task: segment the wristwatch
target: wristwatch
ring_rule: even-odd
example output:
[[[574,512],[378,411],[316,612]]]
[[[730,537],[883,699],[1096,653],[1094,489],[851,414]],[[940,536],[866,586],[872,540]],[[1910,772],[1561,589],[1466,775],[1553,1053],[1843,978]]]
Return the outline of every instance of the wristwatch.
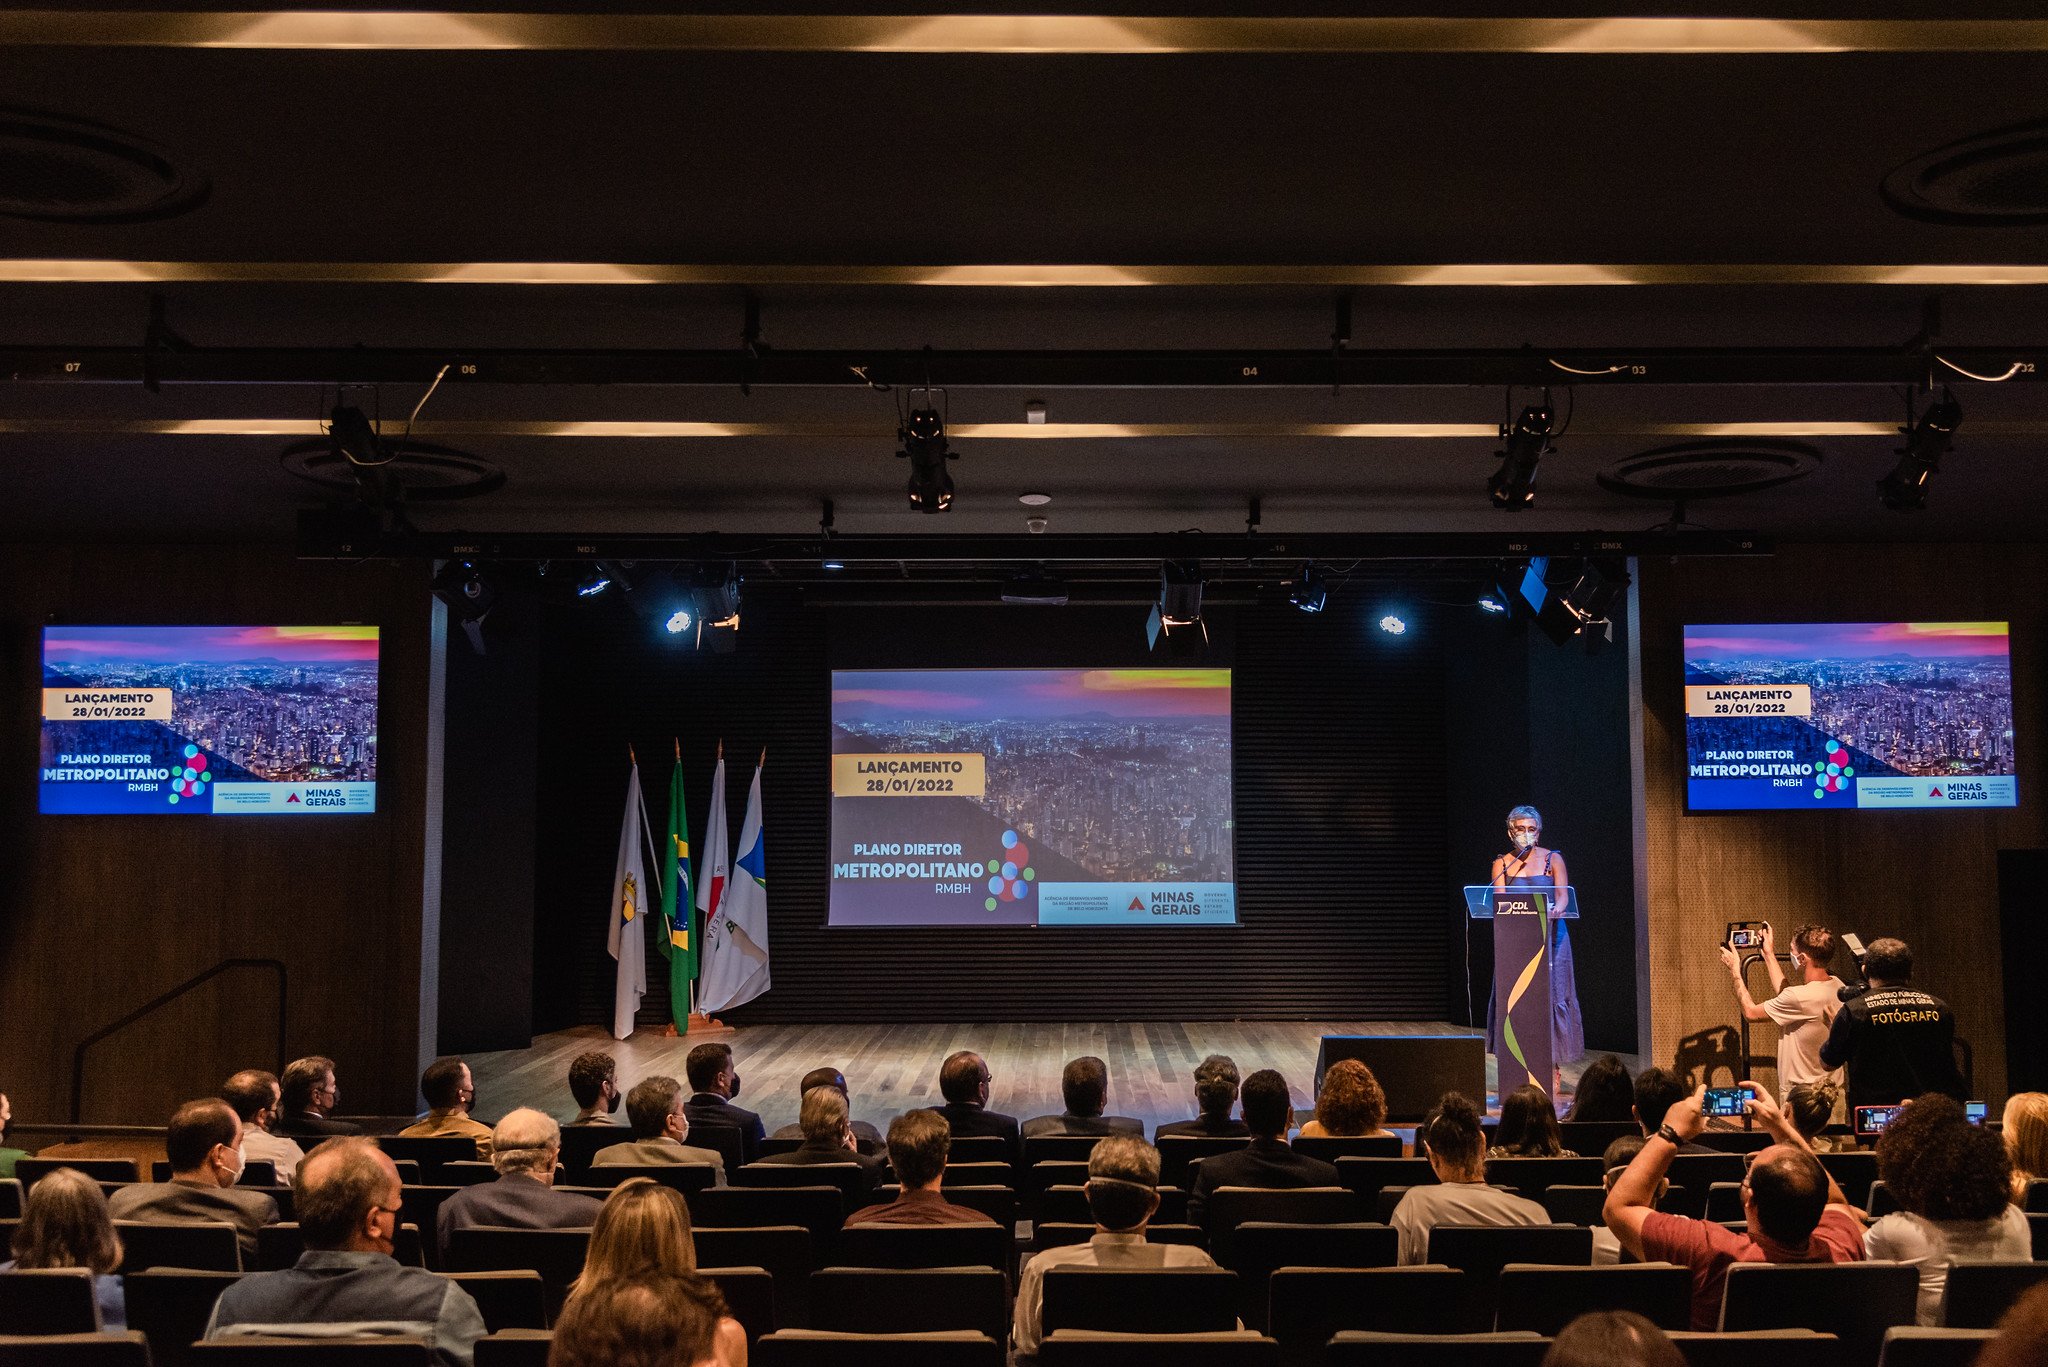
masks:
[[[1676,1147],[1683,1147],[1683,1140],[1669,1123],[1664,1123],[1656,1133],[1656,1137],[1660,1138]]]

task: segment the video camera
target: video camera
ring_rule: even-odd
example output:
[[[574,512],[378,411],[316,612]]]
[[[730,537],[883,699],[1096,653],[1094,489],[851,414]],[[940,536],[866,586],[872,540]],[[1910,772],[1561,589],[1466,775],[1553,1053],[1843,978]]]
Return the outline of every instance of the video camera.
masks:
[[[1846,984],[1838,990],[1838,999],[1846,1003],[1868,992],[1869,986],[1864,967],[1867,954],[1866,948],[1859,936],[1852,932],[1842,932],[1839,937],[1841,943],[1848,949],[1856,964],[1858,981],[1855,985]]]

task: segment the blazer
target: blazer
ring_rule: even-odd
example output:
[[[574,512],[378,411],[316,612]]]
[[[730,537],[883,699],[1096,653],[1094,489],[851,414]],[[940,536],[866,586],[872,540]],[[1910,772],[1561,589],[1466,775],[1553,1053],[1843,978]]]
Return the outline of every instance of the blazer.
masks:
[[[951,1133],[957,1137],[995,1136],[1005,1139],[1011,1163],[1020,1163],[1023,1157],[1019,1122],[1012,1116],[990,1111],[980,1105],[961,1103],[950,1103],[930,1108],[947,1120]]]
[[[166,1183],[136,1183],[117,1188],[107,1202],[112,1219],[161,1224],[224,1222],[235,1226],[245,1265],[254,1265],[258,1227],[278,1222],[279,1210],[275,1199],[255,1188],[219,1187],[192,1182],[174,1181]]]
[[[1036,1117],[1022,1123],[1021,1134],[1024,1138],[1044,1136],[1104,1136],[1121,1133],[1144,1138],[1144,1123],[1134,1118],[1108,1116],[1084,1117],[1063,1114]]]
[[[1281,1189],[1342,1185],[1338,1169],[1332,1163],[1294,1152],[1286,1143],[1272,1138],[1254,1137],[1248,1148],[1205,1157],[1198,1166],[1188,1205],[1189,1223],[1203,1224],[1208,1198],[1218,1187],[1229,1186]]]
[[[617,1144],[598,1150],[592,1161],[592,1166],[645,1166],[695,1164],[707,1165],[715,1169],[714,1186],[727,1186],[722,1157],[717,1151],[687,1146],[665,1138],[651,1138]]]
[[[317,1139],[340,1135],[349,1136],[362,1134],[361,1127],[352,1123],[333,1121],[309,1111],[283,1114],[274,1122],[271,1133],[293,1138],[311,1137]]]
[[[741,1163],[753,1162],[759,1155],[761,1142],[765,1136],[764,1126],[758,1114],[737,1106],[715,1093],[696,1093],[685,1103],[684,1114],[692,1126],[723,1126],[739,1130],[741,1137]]]
[[[882,1158],[863,1154],[840,1147],[813,1146],[807,1143],[797,1150],[761,1157],[758,1162],[767,1164],[790,1165],[854,1164],[862,1169],[861,1192],[871,1191],[880,1184],[886,1164]]]
[[[603,1206],[599,1199],[557,1190],[524,1173],[507,1173],[490,1183],[466,1187],[446,1199],[439,1208],[436,1233],[439,1247],[445,1257],[453,1230],[481,1225],[531,1229],[584,1228],[592,1225]]]

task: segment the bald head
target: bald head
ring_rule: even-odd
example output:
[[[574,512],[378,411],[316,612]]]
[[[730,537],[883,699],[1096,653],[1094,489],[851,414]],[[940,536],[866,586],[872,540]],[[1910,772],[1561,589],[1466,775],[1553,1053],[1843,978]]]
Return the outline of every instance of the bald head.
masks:
[[[1805,1245],[1826,1207],[1829,1189],[1828,1177],[1816,1158],[1802,1147],[1777,1143],[1757,1153],[1742,1184],[1746,1214],[1752,1228],[1780,1245],[1796,1248]]]
[[[492,1131],[492,1162],[499,1174],[518,1173],[551,1183],[560,1145],[560,1127],[553,1118],[535,1109],[519,1108],[507,1114]]]
[[[392,1253],[401,1194],[400,1177],[391,1159],[371,1140],[361,1137],[335,1137],[320,1143],[298,1167],[294,1183],[294,1207],[306,1248],[323,1251]]]

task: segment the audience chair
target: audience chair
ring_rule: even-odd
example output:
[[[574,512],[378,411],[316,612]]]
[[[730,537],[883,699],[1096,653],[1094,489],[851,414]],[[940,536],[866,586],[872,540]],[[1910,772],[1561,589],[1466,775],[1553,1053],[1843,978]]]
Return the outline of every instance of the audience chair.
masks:
[[[406,1186],[401,1188],[401,1222],[413,1224],[423,1232],[423,1253],[426,1266],[435,1271],[443,1271],[438,1242],[438,1213],[443,1202],[464,1188],[450,1185]]]
[[[444,1164],[456,1161],[476,1161],[479,1156],[475,1141],[471,1138],[455,1136],[412,1137],[378,1136],[375,1143],[394,1161],[405,1160],[415,1162],[419,1169],[419,1180],[440,1185],[448,1180],[440,1176],[439,1171]]]
[[[1008,1335],[1010,1304],[1005,1278],[996,1269],[981,1267],[902,1269],[828,1267],[810,1277],[810,1327],[830,1331],[870,1334],[903,1333],[942,1330],[977,1330],[1001,1342]]]
[[[1271,1275],[1280,1267],[1364,1268],[1391,1267],[1398,1263],[1398,1234],[1388,1226],[1367,1223],[1303,1224],[1252,1221],[1239,1225],[1233,1235],[1231,1260],[1226,1264],[1240,1275],[1240,1317],[1249,1328],[1265,1328]]]
[[[2035,1285],[2048,1280],[2048,1263],[1959,1260],[1950,1261],[1939,1317],[1941,1325],[1959,1329],[1991,1329],[2012,1303]]]
[[[1455,1267],[1467,1273],[1464,1315],[1456,1322],[1471,1333],[1490,1332],[1495,1319],[1497,1287],[1500,1271],[1511,1262],[1586,1267],[1592,1263],[1592,1230],[1577,1226],[1478,1226],[1440,1225],[1429,1232],[1428,1261]]]
[[[1990,1328],[1954,1328],[1899,1326],[1886,1331],[1878,1360],[1879,1367],[1971,1367],[1984,1345],[1997,1336]]]
[[[1014,1228],[1018,1217],[1017,1193],[1005,1186],[957,1186],[944,1188],[944,1196],[948,1202],[979,1211],[1005,1228]],[[855,1209],[892,1202],[900,1195],[901,1187],[892,1185],[879,1188],[861,1199]],[[1084,1199],[1077,1218],[1088,1218]]]
[[[25,1193],[22,1182],[17,1178],[0,1179],[0,1218],[17,1219],[21,1216]]]
[[[842,1225],[844,1216],[842,1193],[829,1186],[815,1185],[802,1187],[712,1188],[688,1194],[686,1198],[694,1226],[733,1228],[798,1225],[810,1231],[816,1249],[826,1250]]]
[[[1608,1146],[1620,1138],[1640,1135],[1643,1131],[1634,1120],[1592,1122],[1578,1121],[1560,1121],[1560,1129],[1563,1147],[1583,1156],[1596,1157],[1603,1155]]]
[[[1544,1190],[1551,1185],[1584,1185],[1602,1183],[1605,1169],[1600,1158],[1524,1157],[1487,1160],[1485,1164],[1486,1181],[1493,1186],[1509,1188],[1527,1199],[1540,1202]]]
[[[1913,1266],[1884,1260],[1838,1264],[1781,1264],[1739,1263],[1729,1267],[1719,1328],[1733,1330],[1801,1327],[1835,1334],[1841,1339],[1846,1362],[1861,1365],[1876,1360],[1887,1328],[1915,1323],[1918,1272]]]
[[[147,1342],[142,1333],[131,1331],[122,1334],[86,1333],[40,1336],[27,1336],[10,1333],[0,1336],[0,1367],[152,1367]]]
[[[1883,1215],[1896,1212],[1900,1209],[1899,1203],[1881,1179],[1872,1183],[1869,1192],[1869,1199],[1866,1209],[1869,1215],[1874,1219]]]
[[[195,1343],[191,1361],[216,1367],[432,1367],[434,1359],[427,1339],[414,1337],[384,1337],[353,1339],[323,1339],[253,1336],[234,1336]]]
[[[775,1290],[774,1305],[775,1323],[778,1328],[807,1324],[808,1279],[816,1264],[811,1234],[799,1225],[746,1228],[699,1227],[693,1233],[700,1267],[761,1268],[771,1275]]]
[[[563,1126],[558,1160],[574,1180],[580,1182],[597,1152],[604,1148],[631,1140],[631,1131],[621,1126],[593,1126]]]
[[[1088,1161],[1095,1146],[1103,1136],[1077,1135],[1048,1135],[1024,1138],[1023,1143],[1024,1165],[1028,1169],[1040,1162],[1057,1161]]]
[[[2027,1216],[2031,1229],[2032,1256],[2037,1261],[2048,1261],[2048,1213],[2037,1213],[2029,1212]]]
[[[213,1271],[239,1272],[244,1271],[236,1227],[228,1223],[215,1221],[172,1224],[119,1220],[113,1222],[125,1250],[121,1270],[125,1273],[161,1266]]]
[[[1014,1170],[1007,1162],[976,1161],[972,1162],[949,1162],[941,1174],[941,1188],[959,1186],[1011,1186],[1014,1180]]]
[[[1267,1331],[1282,1344],[1284,1357],[1296,1367],[1313,1367],[1323,1361],[1325,1347],[1334,1333],[1350,1330],[1402,1333],[1432,1333],[1454,1323],[1463,1301],[1464,1273],[1446,1266],[1418,1266],[1351,1269],[1293,1266],[1275,1269],[1268,1282]]]
[[[955,1136],[951,1137],[948,1162],[957,1163],[980,1162],[1009,1162],[1012,1155],[1007,1140],[1000,1136]]]
[[[1667,1331],[1689,1326],[1692,1279],[1691,1268],[1663,1262],[1604,1266],[1566,1267],[1511,1263],[1503,1267],[1498,1278],[1495,1330],[1527,1330],[1552,1337],[1579,1315],[1593,1311],[1624,1310],[1636,1312]]]
[[[0,1272],[0,1325],[13,1335],[60,1335],[98,1333],[102,1326],[90,1270],[69,1268]]]
[[[1783,1329],[1719,1333],[1715,1332],[1671,1331],[1667,1335],[1679,1348],[1690,1367],[1822,1367],[1838,1361],[1839,1340],[1835,1336],[1806,1329]],[[1871,1364],[1855,1364],[1851,1367],[1875,1367]]]
[[[275,1163],[269,1160],[248,1160],[237,1182],[237,1186],[254,1186],[268,1189],[278,1185]],[[159,1160],[152,1163],[151,1180],[157,1183],[166,1183],[172,1180],[172,1167],[168,1161]]]
[[[127,1326],[146,1335],[155,1367],[182,1367],[187,1362],[189,1346],[203,1334],[220,1293],[240,1279],[242,1273],[166,1268],[129,1272],[124,1277]]]
[[[506,1270],[445,1272],[438,1275],[461,1286],[476,1301],[488,1332],[510,1329],[546,1329],[548,1324],[545,1290],[541,1276],[536,1270]]]
[[[1741,1197],[1742,1184],[1738,1182],[1715,1182],[1708,1188],[1704,1218],[1715,1222],[1744,1221],[1746,1216]]]
[[[1299,1153],[1333,1163],[1343,1157],[1373,1157],[1398,1158],[1403,1156],[1403,1142],[1399,1135],[1389,1134],[1380,1136],[1324,1137],[1298,1137],[1291,1141],[1291,1147]]]
[[[477,1341],[474,1351],[474,1367],[546,1367],[553,1337],[551,1331],[514,1329],[495,1332]]]
[[[1035,1206],[1044,1193],[1056,1187],[1068,1187],[1079,1188],[1088,1179],[1088,1163],[1082,1160],[1042,1160],[1030,1166],[1021,1178],[1026,1192]],[[1172,1191],[1177,1188],[1161,1188]]]
[[[268,1271],[281,1270],[293,1266],[304,1251],[302,1230],[296,1222],[282,1222],[258,1228],[256,1270]],[[394,1258],[401,1264],[417,1267],[424,1267],[423,1244],[418,1226],[402,1222],[397,1228],[394,1240]]]
[[[731,1187],[742,1189],[762,1189],[830,1186],[838,1193],[842,1209],[849,1212],[869,1203],[864,1189],[865,1172],[859,1165],[850,1161],[843,1164],[802,1165],[761,1163],[743,1165],[730,1175]]]
[[[1034,1251],[1086,1242],[1093,1236],[1096,1226],[1091,1222],[1037,1222],[1032,1225],[1032,1242]],[[1182,1244],[1208,1250],[1207,1234],[1198,1226],[1182,1223],[1149,1223],[1146,1232],[1148,1242]]]
[[[1013,1249],[1015,1232],[997,1225],[903,1226],[858,1224],[845,1227],[839,1234],[837,1260],[843,1266],[905,1269],[968,1266],[985,1266],[1007,1271]]]
[[[1551,1341],[1532,1333],[1418,1334],[1392,1334],[1346,1331],[1332,1337],[1324,1357],[1329,1367],[1386,1367],[1397,1363],[1404,1367],[1539,1367]]]
[[[140,1165],[135,1159],[119,1158],[59,1158],[23,1157],[16,1161],[15,1176],[25,1189],[32,1187],[45,1173],[61,1168],[72,1168],[100,1183],[132,1183],[140,1180]]]
[[[1336,1160],[1341,1182],[1353,1191],[1366,1206],[1371,1206],[1385,1187],[1397,1185],[1403,1187],[1436,1183],[1437,1179],[1427,1157],[1395,1158],[1361,1158],[1347,1157]]]
[[[1237,1274],[1221,1268],[1126,1269],[1060,1265],[1047,1270],[1043,1279],[1042,1328],[1047,1335],[1061,1328],[1148,1334],[1185,1333],[1236,1329]]]
[[[1042,1221],[1092,1222],[1085,1191],[1078,1183],[1044,1188],[1037,1194],[1034,1204],[1034,1219]],[[1153,1218],[1156,1223],[1186,1224],[1188,1195],[1184,1189],[1162,1186],[1159,1190],[1160,1205]]]
[[[700,1274],[716,1282],[732,1315],[745,1330],[750,1344],[776,1328],[776,1301],[773,1274],[761,1267],[710,1267],[700,1265]]]
[[[493,1163],[475,1160],[458,1160],[442,1163],[439,1168],[437,1185],[464,1187],[488,1184],[497,1180],[499,1175]]]
[[[802,1138],[784,1138],[766,1137],[758,1144],[758,1152],[763,1157],[793,1152],[802,1147],[803,1142]]]
[[[1208,1155],[1230,1152],[1248,1147],[1250,1140],[1246,1137],[1226,1137],[1169,1135],[1159,1138],[1156,1146],[1161,1154],[1161,1185],[1187,1188],[1190,1182],[1192,1162]]]
[[[456,1272],[534,1271],[541,1278],[545,1306],[551,1311],[558,1308],[570,1283],[581,1274],[591,1232],[587,1229],[550,1229],[538,1230],[474,1225],[452,1231],[445,1259],[446,1270]]]
[[[1766,1130],[1713,1130],[1709,1129],[1699,1134],[1695,1141],[1704,1147],[1727,1153],[1746,1154],[1760,1151],[1775,1142]]]
[[[1238,1225],[1251,1221],[1297,1224],[1334,1224],[1358,1221],[1358,1200],[1344,1187],[1313,1187],[1282,1189],[1225,1186],[1216,1189],[1210,1196],[1204,1222],[1218,1261],[1231,1266],[1232,1235]]]
[[[707,1163],[690,1164],[593,1166],[585,1172],[585,1185],[611,1189],[634,1177],[644,1176],[685,1193],[712,1188],[716,1184],[717,1168]]]
[[[1860,1208],[1866,1206],[1871,1184],[1877,1180],[1878,1172],[1875,1153],[1853,1151],[1817,1155],[1824,1168],[1841,1188],[1845,1196],[1851,1204]]]
[[[692,1124],[689,1131],[688,1146],[716,1151],[720,1156],[729,1179],[744,1163],[744,1136],[736,1126],[715,1124]]]
[[[2036,1178],[2028,1184],[2023,1205],[2023,1211],[2030,1214],[2048,1213],[2048,1179]]]
[[[1604,1185],[1576,1185],[1554,1185],[1545,1189],[1539,1198],[1554,1223],[1604,1227],[1604,1204],[1608,1193]]]
[[[971,1330],[891,1335],[861,1335],[797,1329],[780,1329],[756,1343],[751,1361],[757,1367],[1004,1367],[1004,1342]]]
[[[1278,1342],[1250,1330],[1160,1334],[1133,1334],[1063,1329],[1050,1334],[1041,1342],[1040,1361],[1044,1367],[1276,1367],[1281,1358]]]
[[[1732,1182],[1740,1185],[1746,1171],[1743,1155],[1735,1153],[1698,1154],[1677,1153],[1672,1158],[1666,1175],[1675,1187],[1683,1187],[1688,1196],[1683,1208],[1674,1207],[1673,1213],[1703,1219],[1708,1190],[1714,1182]]]

